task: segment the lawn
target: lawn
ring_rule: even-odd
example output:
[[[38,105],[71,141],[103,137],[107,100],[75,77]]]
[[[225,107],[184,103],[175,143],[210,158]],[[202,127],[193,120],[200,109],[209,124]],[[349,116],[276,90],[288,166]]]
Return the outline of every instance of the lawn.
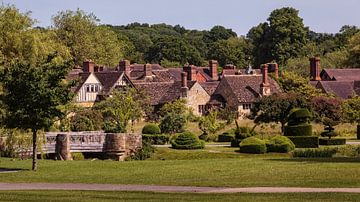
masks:
[[[360,159],[343,158],[327,159],[292,159],[286,154],[245,155],[235,152],[236,148],[224,147],[210,147],[204,150],[190,151],[175,150],[168,148],[158,148],[157,152],[151,159],[144,161],[137,161],[117,162],[108,160],[64,161],[43,160],[39,161],[39,168],[37,172],[29,171],[31,160],[13,160],[6,158],[0,158],[0,168],[11,168],[24,169],[15,173],[0,173],[0,182],[54,182],[63,183],[67,182],[82,183],[141,184],[164,185],[180,185],[228,187],[278,186],[305,187],[360,187]]]
[[[236,193],[234,194],[212,194],[186,193],[164,193],[142,192],[123,192],[77,191],[4,191],[0,191],[0,201],[68,201],[171,201],[238,201],[272,201],[276,202],[281,201],[299,201],[303,202],[310,201],[325,201],[329,202],[336,201],[358,201],[360,194],[342,193],[287,193],[265,194]]]

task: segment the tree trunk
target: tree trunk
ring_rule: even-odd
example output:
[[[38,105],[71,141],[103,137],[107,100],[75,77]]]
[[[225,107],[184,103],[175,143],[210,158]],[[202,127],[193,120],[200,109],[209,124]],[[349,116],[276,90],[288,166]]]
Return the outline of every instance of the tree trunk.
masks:
[[[281,122],[280,121],[281,125],[281,131],[283,135],[284,133],[285,127],[285,123]]]
[[[32,158],[33,156],[32,161],[32,170],[35,171],[37,170],[37,133],[36,129],[34,129],[32,130],[33,134],[33,154]]]

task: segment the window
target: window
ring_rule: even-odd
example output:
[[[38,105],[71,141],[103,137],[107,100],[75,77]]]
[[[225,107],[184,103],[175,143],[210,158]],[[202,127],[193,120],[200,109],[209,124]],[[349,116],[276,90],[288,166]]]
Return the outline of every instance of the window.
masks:
[[[199,105],[198,108],[198,112],[201,114],[205,114],[206,112],[206,110],[205,105]]]
[[[251,104],[245,103],[247,104],[243,104],[243,108],[244,110],[248,110],[251,109]]]
[[[90,93],[95,92],[99,92],[100,90],[100,86],[97,84],[88,84],[86,87],[86,92],[92,92]]]

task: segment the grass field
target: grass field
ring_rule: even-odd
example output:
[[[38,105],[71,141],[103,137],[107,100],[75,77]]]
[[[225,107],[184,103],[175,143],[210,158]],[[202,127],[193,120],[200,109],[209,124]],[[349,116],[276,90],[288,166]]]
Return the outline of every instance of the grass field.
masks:
[[[288,193],[266,194],[251,194],[247,193],[225,194],[217,194],[179,193],[164,193],[142,192],[118,192],[70,191],[5,191],[0,191],[0,201],[56,201],[171,201],[215,201],[272,201],[276,202],[283,201],[297,201],[301,202],[314,201],[320,202],[318,201],[336,202],[340,201],[344,202],[349,201],[358,201],[360,194],[338,193]]]
[[[151,159],[144,161],[138,161],[118,162],[107,160],[66,161],[40,160],[38,172],[29,171],[31,160],[13,160],[5,158],[0,158],[0,168],[11,168],[24,169],[15,173],[0,173],[0,182],[56,182],[63,183],[67,182],[82,183],[141,184],[165,185],[220,186],[228,187],[281,186],[314,187],[360,187],[360,159],[343,158],[327,159],[292,159],[286,154],[245,155],[235,152],[236,148],[222,147],[210,147],[205,150],[189,151],[174,150],[167,148],[158,148],[157,152]]]

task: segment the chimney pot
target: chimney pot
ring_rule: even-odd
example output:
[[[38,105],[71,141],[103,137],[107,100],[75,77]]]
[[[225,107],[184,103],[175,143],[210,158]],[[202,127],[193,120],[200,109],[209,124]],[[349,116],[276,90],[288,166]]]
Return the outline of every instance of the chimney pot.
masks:
[[[95,71],[94,66],[95,66],[93,61],[89,60],[87,60],[83,62],[83,70],[84,72],[88,72],[93,73]]]
[[[192,65],[186,65],[183,67],[183,71],[187,73],[187,79],[191,81],[196,81],[196,67]]]
[[[152,65],[150,64],[146,64],[145,63],[144,68],[145,77],[151,77],[152,75]]]
[[[218,62],[215,60],[210,60],[209,63],[210,71],[210,75],[212,79],[213,80],[217,80],[219,79],[218,74]]]
[[[314,81],[319,81],[321,80],[320,73],[321,69],[320,62],[320,58],[318,57],[313,57],[309,59],[310,61],[310,68],[311,80]]]
[[[130,61],[128,60],[121,60],[119,63],[119,69],[117,70],[125,72],[125,73],[128,77],[130,74]]]

